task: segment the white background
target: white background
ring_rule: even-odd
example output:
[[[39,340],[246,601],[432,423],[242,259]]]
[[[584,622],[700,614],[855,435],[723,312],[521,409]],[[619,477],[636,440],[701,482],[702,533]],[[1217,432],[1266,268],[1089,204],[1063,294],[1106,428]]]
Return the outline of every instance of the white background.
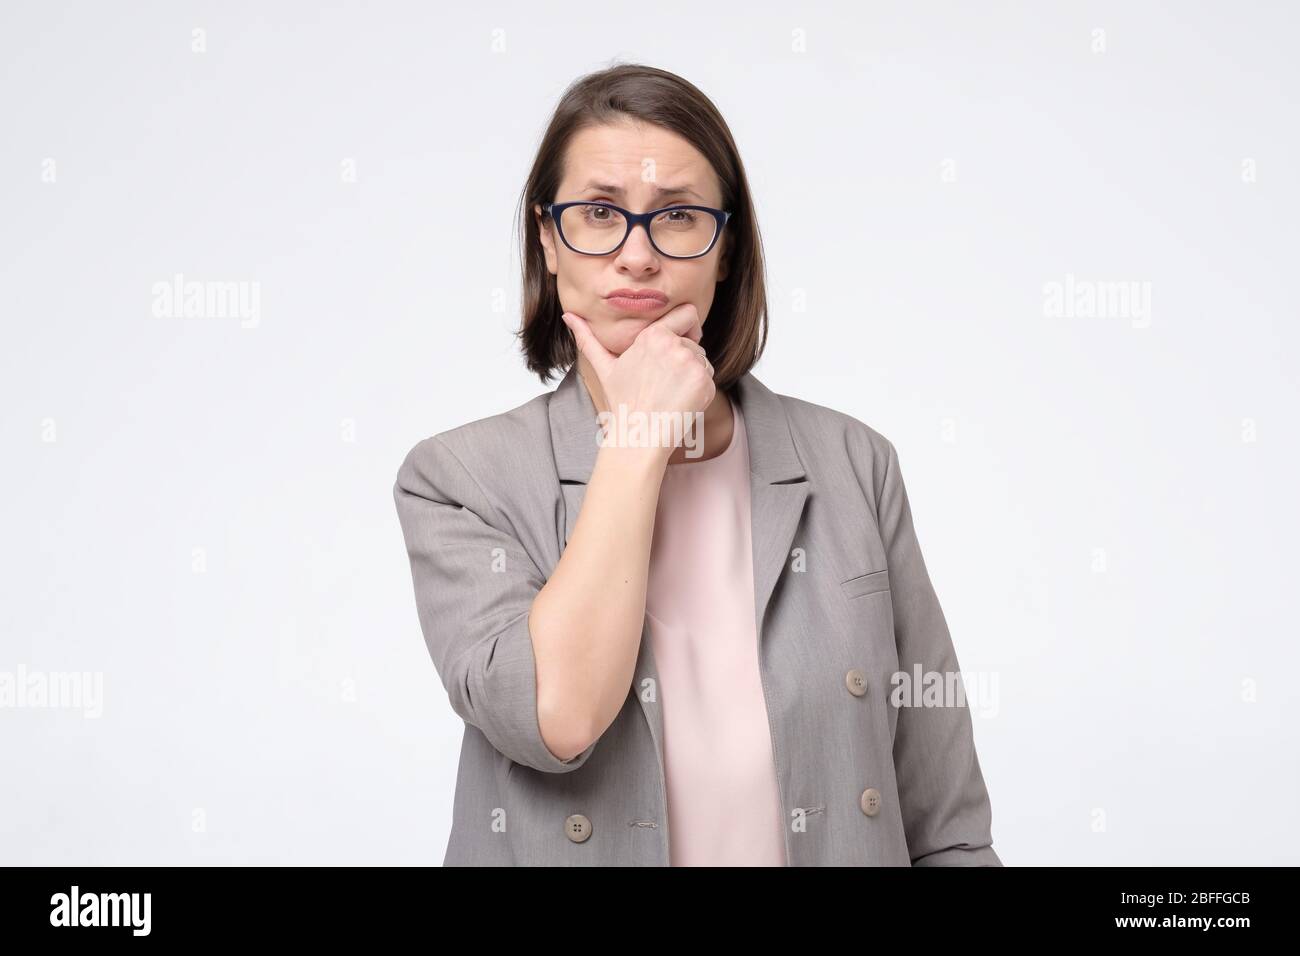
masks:
[[[964,670],[998,677],[997,714],[975,714],[976,744],[992,800],[994,846],[1006,864],[1299,864],[1296,587],[1298,122],[1297,15],[1283,3],[843,4],[291,4],[287,3],[5,4],[0,15],[0,439],[3,449],[0,672],[102,672],[103,716],[31,706],[0,709],[0,863],[441,863],[462,732],[423,645],[391,487],[403,455],[421,437],[516,406],[550,387],[527,374],[511,334],[519,321],[515,203],[556,98],[574,77],[617,61],[643,61],[684,75],[714,99],[732,126],[753,185],[770,270],[771,340],[755,374],[771,389],[851,413],[896,443],[926,558]],[[175,276],[260,284],[261,319],[154,317],[152,285]],[[1151,320],[1045,316],[1043,286],[1066,279],[1151,283]]]

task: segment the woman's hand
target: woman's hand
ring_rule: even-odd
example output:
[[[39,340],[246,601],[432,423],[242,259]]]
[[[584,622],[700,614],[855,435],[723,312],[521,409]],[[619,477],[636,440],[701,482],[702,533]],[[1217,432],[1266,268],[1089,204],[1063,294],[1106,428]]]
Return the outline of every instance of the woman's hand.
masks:
[[[614,355],[599,342],[585,319],[571,312],[564,313],[563,318],[575,337],[575,343],[597,375],[609,411],[616,416],[634,413],[660,413],[659,418],[647,416],[647,422],[661,424],[660,445],[669,454],[695,420],[713,401],[716,390],[713,379],[714,369],[700,343],[702,328],[696,307],[690,303],[683,303],[643,329],[622,355]],[[672,428],[674,416],[681,419],[681,427]]]

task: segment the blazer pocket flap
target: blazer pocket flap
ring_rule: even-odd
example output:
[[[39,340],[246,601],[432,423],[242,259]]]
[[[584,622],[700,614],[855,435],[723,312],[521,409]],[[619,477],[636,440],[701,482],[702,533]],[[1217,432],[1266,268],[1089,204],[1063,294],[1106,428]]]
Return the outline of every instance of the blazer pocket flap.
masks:
[[[888,591],[890,586],[887,568],[856,576],[841,582],[841,587],[847,598],[853,598],[881,591]]]

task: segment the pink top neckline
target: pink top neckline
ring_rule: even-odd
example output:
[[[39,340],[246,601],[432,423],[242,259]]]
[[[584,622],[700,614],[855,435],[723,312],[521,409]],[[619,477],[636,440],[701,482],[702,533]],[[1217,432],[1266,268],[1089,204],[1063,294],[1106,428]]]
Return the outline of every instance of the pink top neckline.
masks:
[[[732,409],[733,415],[733,427],[729,442],[725,449],[720,453],[712,458],[699,460],[689,459],[678,462],[669,462],[667,468],[672,469],[678,469],[687,466],[697,467],[710,464],[722,462],[731,456],[738,444],[737,437],[740,427],[740,419],[741,415],[739,405],[728,396],[726,397]]]

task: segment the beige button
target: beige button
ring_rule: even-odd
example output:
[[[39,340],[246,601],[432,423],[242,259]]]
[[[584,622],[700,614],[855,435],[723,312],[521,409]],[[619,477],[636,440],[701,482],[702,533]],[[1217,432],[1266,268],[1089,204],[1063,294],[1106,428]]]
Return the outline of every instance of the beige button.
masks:
[[[878,814],[881,804],[881,794],[876,788],[868,788],[861,793],[860,804],[862,812],[868,816],[874,816]]]
[[[859,698],[867,693],[867,683],[864,675],[859,669],[850,669],[845,676],[845,681],[848,691]]]
[[[592,826],[588,818],[581,814],[575,814],[568,817],[565,822],[565,832],[569,839],[576,843],[584,842],[591,835]]]

